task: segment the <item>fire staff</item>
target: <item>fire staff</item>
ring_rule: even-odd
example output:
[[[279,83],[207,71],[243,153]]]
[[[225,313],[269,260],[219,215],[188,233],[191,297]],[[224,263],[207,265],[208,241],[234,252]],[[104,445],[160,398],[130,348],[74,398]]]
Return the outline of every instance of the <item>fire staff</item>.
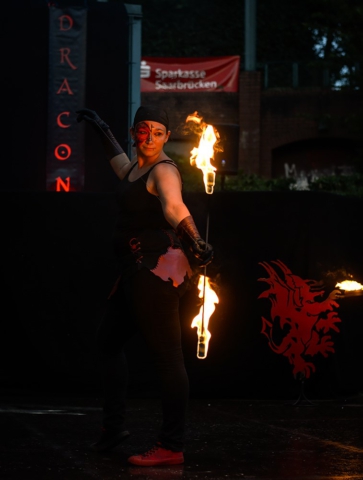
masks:
[[[160,380],[162,412],[162,423],[154,446],[147,453],[133,455],[127,460],[132,464],[147,466],[178,464],[184,463],[184,436],[189,390],[189,383],[182,352],[179,313],[179,300],[187,288],[193,272],[185,251],[190,250],[197,262],[197,268],[203,267],[213,260],[213,247],[202,239],[191,215],[182,198],[182,181],[177,165],[164,153],[164,146],[170,135],[168,113],[161,109],[142,106],[137,110],[130,133],[135,145],[136,154],[130,161],[113,135],[108,125],[92,110],[84,109],[78,111],[78,121],[86,120],[100,136],[104,146],[107,159],[120,181],[116,193],[119,212],[113,237],[114,249],[119,262],[120,274],[107,302],[107,308],[98,332],[98,342],[104,389],[103,420],[103,431],[101,437],[93,446],[93,450],[104,451],[114,448],[129,436],[125,418],[125,403],[128,375],[127,362],[124,352],[124,346],[137,331],[142,332]]]

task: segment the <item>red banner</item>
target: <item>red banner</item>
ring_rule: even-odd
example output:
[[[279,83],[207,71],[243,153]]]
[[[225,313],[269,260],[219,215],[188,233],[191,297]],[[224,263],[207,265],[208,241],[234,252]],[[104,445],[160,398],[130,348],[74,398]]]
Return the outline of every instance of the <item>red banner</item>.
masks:
[[[48,105],[47,154],[46,191],[82,191],[84,184],[84,146],[83,137],[76,123],[75,111],[84,105],[85,77],[86,33],[87,9],[78,7],[61,8],[49,7],[49,64]]]
[[[162,93],[171,92],[238,92],[238,82],[240,63],[240,56],[226,56],[224,57],[184,58],[172,58],[142,57],[141,64],[141,92],[158,92]]]

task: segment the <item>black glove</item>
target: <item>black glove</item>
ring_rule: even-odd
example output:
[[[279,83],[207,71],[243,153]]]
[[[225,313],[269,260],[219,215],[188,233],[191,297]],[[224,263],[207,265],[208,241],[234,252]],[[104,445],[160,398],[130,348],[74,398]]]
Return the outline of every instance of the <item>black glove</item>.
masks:
[[[77,115],[78,113],[77,120],[79,123],[83,120],[87,121],[93,127],[100,137],[105,150],[107,160],[111,160],[115,156],[119,154],[125,153],[113,135],[109,127],[98,115],[95,111],[86,108],[76,111]]]
[[[194,255],[199,261],[201,266],[205,266],[209,264],[213,259],[214,254],[213,247],[202,239],[199,233],[195,224],[192,216],[187,216],[179,223],[176,229],[176,232],[180,239],[186,243],[191,251]]]

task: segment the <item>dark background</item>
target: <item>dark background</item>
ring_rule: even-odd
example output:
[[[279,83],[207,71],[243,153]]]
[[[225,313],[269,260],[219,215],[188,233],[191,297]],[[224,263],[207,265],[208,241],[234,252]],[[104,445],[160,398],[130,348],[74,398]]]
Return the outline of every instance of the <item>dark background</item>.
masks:
[[[102,315],[108,293],[117,275],[110,242],[116,211],[113,192],[117,180],[103,158],[101,147],[90,130],[86,131],[85,193],[56,193],[44,191],[45,172],[47,74],[47,30],[38,26],[47,24],[47,10],[43,3],[36,8],[28,2],[19,3],[4,16],[3,32],[9,46],[4,52],[3,126],[3,157],[0,181],[2,240],[1,338],[0,379],[2,389],[80,394],[100,392],[95,347],[95,332]],[[199,308],[196,285],[184,297],[181,311],[186,362],[193,396],[248,397],[296,397],[300,387],[293,377],[287,358],[273,353],[261,331],[261,316],[269,316],[270,302],[257,298],[268,286],[257,279],[267,276],[259,262],[283,261],[296,276],[324,281],[327,295],[345,270],[363,284],[362,239],[361,226],[362,200],[330,194],[307,192],[221,192],[212,194],[186,193],[185,199],[201,232],[206,231],[206,218],[210,218],[209,240],[215,248],[216,258],[206,273],[217,283],[220,300],[210,322],[211,339],[207,359],[196,359],[197,334],[189,325]],[[116,18],[104,3],[90,8],[89,21],[94,22],[88,40],[87,106],[94,109],[111,124],[116,138],[125,140],[127,126],[117,115],[124,115],[127,96],[125,46],[114,42],[107,36]],[[326,357],[313,358],[317,369],[305,386],[311,397],[329,397],[345,393],[362,391],[362,323],[363,297],[342,298],[339,304],[340,332],[332,335],[336,352]],[[131,371],[130,394],[146,396],[155,394],[155,377],[141,343],[137,341],[129,347]],[[102,11],[110,28],[98,29]],[[100,49],[100,45],[108,45],[107,55]],[[114,3],[112,8],[119,9],[122,4]],[[121,40],[127,34],[119,30]]]
[[[6,41],[7,47],[4,51],[2,81],[3,88],[2,107],[3,120],[2,133],[4,156],[0,178],[0,190],[14,191],[44,191],[46,175],[48,97],[48,56],[49,30],[48,7],[45,1],[22,0],[14,4],[5,4],[2,36]],[[83,106],[94,110],[111,125],[113,133],[126,151],[129,139],[128,108],[129,66],[129,31],[127,14],[123,3],[115,2],[109,4],[93,2],[87,9],[87,29],[85,102]],[[72,130],[85,130],[85,181],[84,190],[88,192],[113,191],[117,181],[116,176],[112,173],[106,160],[101,145],[92,128],[85,128],[83,124],[77,124],[77,115],[75,111],[73,117],[69,118]],[[65,2],[62,6],[84,7],[84,2]]]
[[[283,261],[294,274],[304,279],[322,280],[327,295],[333,290],[336,280],[341,281],[341,273],[344,269],[363,284],[361,237],[359,219],[362,209],[362,201],[332,194],[305,192],[216,192],[212,195],[188,193],[185,199],[202,233],[206,228],[206,219],[209,214],[209,239],[215,248],[216,256],[206,273],[216,282],[220,301],[210,321],[209,328],[212,334],[207,359],[196,358],[197,334],[189,325],[199,309],[196,285],[191,288],[183,299],[181,312],[186,363],[190,377],[192,396],[279,398],[298,396],[299,387],[287,358],[272,352],[265,336],[261,334],[262,315],[269,319],[270,305],[268,300],[257,298],[269,286],[257,279],[268,276],[259,262]],[[110,242],[116,211],[113,193],[1,192],[2,213],[2,275],[1,386],[8,389],[80,394],[100,392],[95,347],[95,332],[105,306],[107,296],[117,275]],[[328,397],[361,391],[363,296],[339,299],[340,332],[331,332],[335,350],[326,359],[319,355],[311,358],[317,369],[306,383],[307,394],[313,397]],[[142,342],[137,341],[129,347],[131,372],[130,395],[154,395],[156,380]]]

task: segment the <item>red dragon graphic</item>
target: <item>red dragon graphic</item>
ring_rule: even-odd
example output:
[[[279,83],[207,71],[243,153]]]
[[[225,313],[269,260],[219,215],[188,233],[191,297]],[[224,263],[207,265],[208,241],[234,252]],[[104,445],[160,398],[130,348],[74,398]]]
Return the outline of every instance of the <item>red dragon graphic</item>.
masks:
[[[270,348],[276,353],[286,356],[293,367],[293,373],[295,377],[309,378],[311,373],[315,371],[315,365],[307,359],[320,353],[326,358],[330,352],[335,353],[333,342],[328,332],[332,330],[339,332],[337,325],[340,321],[334,308],[340,307],[335,300],[340,294],[340,290],[333,290],[325,300],[316,301],[316,297],[322,297],[324,293],[319,282],[312,280],[304,280],[293,274],[281,260],[271,262],[279,267],[284,276],[279,276],[275,269],[266,262],[260,262],[270,277],[266,278],[259,278],[258,281],[268,282],[269,288],[260,294],[258,298],[268,298],[271,303],[271,322],[262,316],[262,333],[268,338]],[[276,342],[276,336],[282,336],[281,342]]]

